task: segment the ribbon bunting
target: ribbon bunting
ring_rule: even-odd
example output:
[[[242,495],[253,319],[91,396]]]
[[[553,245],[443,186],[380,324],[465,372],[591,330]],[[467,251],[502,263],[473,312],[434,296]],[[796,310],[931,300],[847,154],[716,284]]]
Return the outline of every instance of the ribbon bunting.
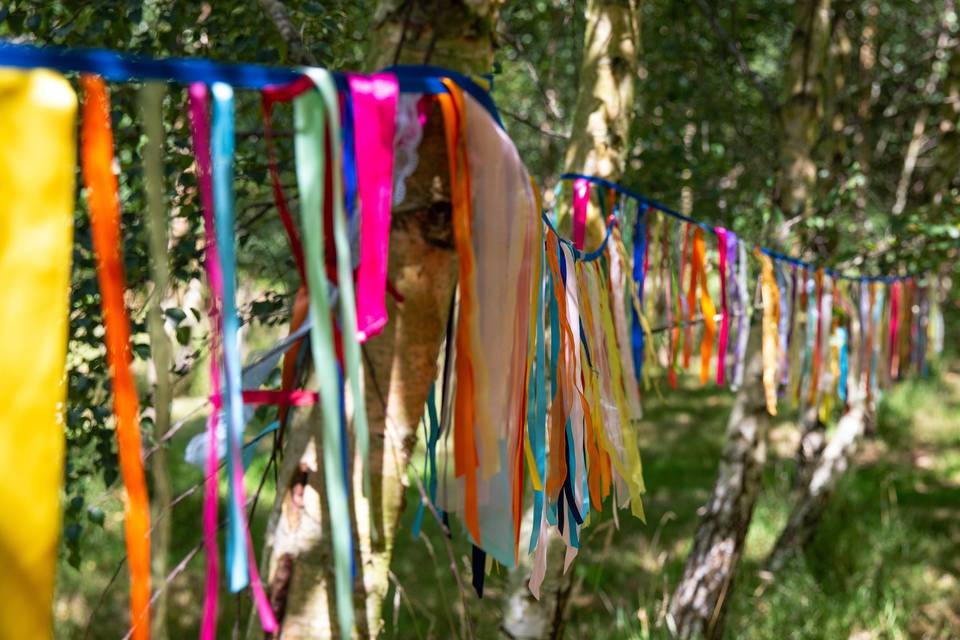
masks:
[[[417,536],[427,507],[447,524],[448,513],[462,517],[471,549],[474,588],[482,598],[487,565],[516,566],[524,550],[534,556],[529,588],[539,598],[550,536],[559,536],[565,547],[564,572],[577,555],[596,513],[626,508],[643,521],[644,478],[637,426],[654,373],[664,368],[671,388],[690,365],[696,324],[703,322],[698,379],[707,385],[716,350],[715,384],[741,388],[752,310],[750,278],[758,275],[762,318],[763,387],[767,412],[776,416],[779,401],[804,405],[826,420],[845,407],[856,380],[873,396],[909,371],[923,372],[936,339],[936,292],[909,276],[853,277],[758,247],[751,252],[733,230],[706,225],[609,180],[572,173],[572,238],[559,235],[487,93],[467,77],[423,67],[399,67],[373,75],[336,75],[315,67],[294,73],[219,66],[195,67],[169,62],[168,78],[190,77],[189,109],[205,240],[205,268],[209,294],[211,415],[207,418],[203,518],[206,577],[201,639],[215,638],[219,589],[218,502],[219,437],[226,436],[226,584],[232,593],[250,586],[261,626],[270,635],[279,627],[259,576],[249,531],[244,473],[256,442],[272,432],[279,448],[290,410],[316,404],[321,418],[310,427],[321,451],[332,550],[336,615],[341,637],[354,635],[355,548],[350,489],[355,459],[366,497],[371,497],[369,440],[360,345],[380,333],[389,321],[386,303],[397,138],[411,136],[397,109],[413,109],[404,92],[415,92],[421,129],[435,95],[444,127],[453,238],[458,264],[456,293],[450,307],[440,410],[434,386],[425,407],[424,495],[414,521]],[[131,579],[132,637],[148,638],[150,588],[149,517],[124,289],[119,199],[106,87],[102,78],[83,74],[82,164],[103,308],[125,502],[125,534]],[[260,88],[272,194],[300,280],[291,308],[290,335],[266,356],[242,371],[234,194],[234,86]],[[162,190],[162,86],[147,83],[141,94],[148,141],[144,154],[154,297],[149,303],[151,343],[158,380],[155,402],[158,417],[169,405],[170,344],[164,329],[162,303],[168,284],[166,221]],[[299,220],[294,219],[284,195],[273,130],[273,105],[292,100]],[[244,446],[245,406],[277,406],[277,420]],[[587,219],[593,193],[607,229],[599,246],[585,250]],[[527,482],[533,488],[533,524],[529,541],[520,541]],[[11,60],[64,62],[18,46]],[[261,388],[283,353],[280,389]],[[719,279],[719,316],[708,283],[714,257]],[[315,389],[295,389],[305,365],[312,366]],[[705,238],[708,231],[717,237],[715,258]],[[151,78],[160,71],[132,64]],[[310,359],[300,352],[308,338]],[[82,56],[74,64],[95,64]]]

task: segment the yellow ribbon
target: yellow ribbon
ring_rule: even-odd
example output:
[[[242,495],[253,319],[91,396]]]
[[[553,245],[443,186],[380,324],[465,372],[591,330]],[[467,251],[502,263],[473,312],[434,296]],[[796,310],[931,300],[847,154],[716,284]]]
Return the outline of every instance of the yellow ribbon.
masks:
[[[770,415],[777,415],[777,398],[778,364],[781,358],[781,348],[778,329],[780,314],[779,290],[776,283],[772,260],[756,247],[755,254],[761,263],[761,292],[763,308],[762,333],[763,337],[762,344],[763,380],[767,409]]]

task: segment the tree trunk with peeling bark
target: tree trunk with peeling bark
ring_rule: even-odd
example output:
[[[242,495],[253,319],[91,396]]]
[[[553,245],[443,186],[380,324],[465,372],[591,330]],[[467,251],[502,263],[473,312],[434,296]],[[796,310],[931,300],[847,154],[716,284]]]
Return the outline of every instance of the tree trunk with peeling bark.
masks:
[[[865,390],[861,387],[851,399],[849,410],[840,420],[833,435],[819,457],[815,460],[808,480],[803,486],[787,524],[778,539],[765,564],[766,571],[770,574],[775,574],[797,553],[803,549],[812,539],[821,520],[829,500],[840,479],[849,467],[872,417],[872,413],[867,406]]]
[[[822,95],[822,74],[830,39],[831,27],[831,0],[798,0],[795,6],[795,24],[787,63],[783,101],[778,115],[779,141],[779,169],[775,197],[777,206],[786,218],[809,215],[811,203],[816,182],[816,166],[813,156],[813,150],[822,125],[823,112]]]
[[[801,463],[793,498],[793,511],[765,563],[763,576],[768,582],[796,554],[812,540],[829,500],[839,480],[848,468],[864,436],[872,424],[873,411],[867,396],[867,378],[862,350],[854,349],[851,356],[847,384],[850,390],[847,411],[839,422],[830,439],[813,457],[799,458]],[[849,320],[851,343],[855,345],[862,344],[863,334],[859,317],[854,313]]]
[[[720,638],[723,634],[726,605],[743,551],[743,546],[759,493],[761,474],[766,456],[766,435],[770,420],[765,407],[760,350],[757,345],[749,359],[744,385],[738,393],[728,422],[727,437],[718,477],[695,534],[694,545],[687,559],[682,577],[671,597],[667,619],[669,629],[679,638],[705,637]],[[779,169],[774,200],[785,218],[808,215],[817,175],[812,152],[823,120],[822,75],[831,34],[831,0],[798,0],[795,7],[795,26],[786,65],[785,95],[777,113],[780,132]],[[783,225],[776,235],[784,238],[789,227]],[[751,344],[759,338],[751,333]]]
[[[388,278],[403,302],[387,297],[389,321],[382,333],[363,344],[365,395],[370,434],[370,495],[364,496],[359,464],[352,464],[353,527],[357,574],[354,586],[356,637],[377,638],[382,630],[382,605],[389,586],[389,567],[407,484],[406,472],[429,389],[437,376],[439,351],[444,338],[457,275],[457,260],[452,240],[450,191],[442,121],[438,109],[429,116],[423,132],[417,169],[406,181],[406,198],[392,213]],[[280,638],[332,638],[338,636],[334,604],[331,548],[318,438],[318,412],[300,413],[291,425],[264,554],[264,572],[271,601],[280,621]],[[433,63],[471,74],[487,73],[492,67],[495,22],[500,0],[417,1],[382,0],[377,9],[368,66],[378,68],[395,63]],[[252,623],[249,637],[261,635]]]
[[[593,175],[616,181],[624,175],[629,149],[629,131],[635,107],[635,82],[639,75],[640,19],[640,0],[588,0],[585,9],[584,51],[579,74],[579,86],[571,130],[571,137],[564,161],[564,171]],[[588,213],[587,230],[587,246],[594,246],[602,241],[605,231],[605,221],[591,202]]]
[[[629,149],[629,131],[634,109],[634,89],[639,67],[639,0],[588,0],[585,11],[584,54],[580,72],[580,84],[573,119],[572,134],[564,164],[565,171],[599,176],[616,181],[624,175]],[[550,537],[547,575],[541,591],[541,599],[537,601],[527,587],[528,568],[521,565],[511,576],[511,588],[504,594],[502,631],[509,637],[519,639],[554,639],[563,637],[566,618],[566,608],[575,589],[573,569],[563,573],[565,546],[557,537]],[[605,235],[605,221],[591,202],[588,212],[587,247],[596,247]]]
[[[725,446],[717,479],[712,494],[704,508],[682,576],[672,596],[667,617],[668,628],[679,638],[705,637],[722,638],[726,602],[733,583],[760,488],[761,473],[766,459],[766,439],[770,418],[767,412],[762,381],[762,360],[760,355],[758,330],[751,334],[751,348],[743,387],[738,393],[728,421]]]

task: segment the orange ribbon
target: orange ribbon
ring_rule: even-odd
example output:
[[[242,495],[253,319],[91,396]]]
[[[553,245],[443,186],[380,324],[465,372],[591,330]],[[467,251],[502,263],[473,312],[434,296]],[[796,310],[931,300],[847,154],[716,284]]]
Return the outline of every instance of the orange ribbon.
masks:
[[[476,442],[474,407],[475,384],[473,367],[474,339],[478,309],[475,275],[475,259],[472,241],[472,210],[470,180],[465,137],[466,128],[464,98],[461,89],[450,79],[441,79],[449,93],[437,95],[444,121],[452,206],[452,221],[454,240],[459,262],[458,282],[459,294],[459,313],[455,343],[457,356],[455,366],[457,382],[454,409],[454,453],[456,477],[464,477],[465,487],[464,520],[475,544],[480,544],[480,534],[477,487],[477,471],[479,460]]]
[[[703,230],[698,226],[694,232],[691,277],[691,282],[695,284],[696,278],[700,279],[700,303],[704,326],[704,331],[700,346],[701,356],[701,365],[700,376],[701,384],[706,384],[709,378],[709,367],[713,349],[713,345],[717,330],[715,318],[716,308],[711,298],[707,284],[705,244]],[[696,286],[692,286],[687,298],[692,305]]]
[[[105,327],[107,356],[111,372],[121,473],[127,497],[125,508],[125,530],[127,557],[131,580],[131,613],[132,639],[139,640],[149,639],[150,559],[150,521],[147,491],[141,457],[138,398],[131,370],[130,328],[124,301],[125,279],[121,254],[120,212],[117,180],[112,167],[114,158],[113,141],[109,117],[109,100],[103,79],[85,74],[80,80],[84,90],[82,134],[82,171],[87,194]]]

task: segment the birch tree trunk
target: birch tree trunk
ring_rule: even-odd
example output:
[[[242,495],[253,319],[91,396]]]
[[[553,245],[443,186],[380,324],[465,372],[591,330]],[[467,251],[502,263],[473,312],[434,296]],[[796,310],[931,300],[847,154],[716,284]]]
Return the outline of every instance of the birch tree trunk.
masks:
[[[923,89],[924,106],[919,110],[912,129],[910,142],[907,147],[892,209],[894,215],[902,214],[908,202],[913,176],[921,151],[927,139],[926,129],[931,110],[931,102],[943,78],[945,67],[944,60],[949,49],[956,49],[956,41],[951,37],[950,24],[955,18],[955,0],[946,0],[941,20],[940,31],[935,49],[930,72]]]
[[[573,118],[572,135],[564,163],[564,171],[600,176],[615,181],[624,175],[629,147],[629,131],[634,109],[634,89],[639,67],[638,53],[640,45],[639,20],[639,0],[587,0],[585,11],[584,53],[580,71],[580,84]],[[534,599],[527,586],[528,571],[521,566],[511,574],[511,589],[507,591],[502,629],[507,637],[520,639],[561,638],[564,634],[567,606],[575,589],[573,569],[563,574],[564,544],[552,536],[548,553],[548,574],[543,584],[540,602]],[[586,247],[595,247],[601,242],[605,232],[605,221],[591,202],[588,213]]]
[[[728,422],[726,442],[718,477],[695,534],[694,545],[687,559],[682,577],[672,595],[667,618],[668,628],[679,638],[705,637],[722,638],[726,602],[736,574],[744,543],[759,492],[761,472],[766,456],[766,435],[769,423],[762,384],[762,365],[759,346],[754,344],[749,361],[744,384],[738,393]],[[795,6],[795,27],[786,64],[785,93],[777,115],[780,132],[779,171],[774,198],[784,218],[805,216],[810,212],[816,174],[813,150],[823,119],[822,74],[830,39],[831,0],[798,0]],[[786,223],[775,233],[782,239],[786,237],[789,227]],[[751,344],[759,339],[752,333]]]
[[[377,638],[382,628],[381,607],[388,588],[388,572],[399,519],[403,509],[407,464],[416,440],[416,427],[423,412],[429,387],[436,378],[438,357],[454,292],[457,268],[450,223],[451,209],[443,127],[438,110],[430,115],[424,128],[417,169],[406,183],[406,198],[392,213],[388,278],[403,302],[387,299],[389,321],[382,333],[363,345],[366,403],[370,433],[371,495],[363,496],[360,465],[354,462],[352,527],[357,570],[354,592],[356,627],[354,637]],[[328,522],[318,442],[313,438],[318,413],[301,413],[291,426],[264,554],[264,568],[270,598],[281,625],[279,638],[337,638],[328,528],[340,524]],[[486,73],[492,68],[495,22],[500,0],[420,0],[413,2],[382,0],[377,9],[369,60],[371,69],[395,63],[432,63],[475,74]],[[249,636],[260,635],[253,624]]]
[[[708,638],[722,638],[725,606],[736,572],[760,487],[760,477],[766,458],[766,436],[770,420],[766,407],[762,379],[762,363],[759,346],[759,332],[754,330],[751,334],[751,349],[743,386],[738,394],[728,421],[725,446],[716,483],[705,507],[681,578],[672,596],[667,617],[667,624],[672,634],[684,639],[702,636]]]
[[[782,569],[790,558],[805,547],[812,539],[839,480],[849,467],[872,417],[872,412],[868,410],[865,389],[859,385],[850,402],[850,409],[840,420],[833,435],[821,454],[815,461],[810,478],[802,488],[787,524],[781,533],[765,563],[765,570],[772,575]]]
[[[564,161],[564,171],[580,173],[616,180],[623,176],[629,151],[629,132],[634,110],[635,84],[639,70],[640,27],[639,14],[640,0],[587,0],[585,10],[584,52],[579,75],[579,86],[571,130],[571,137]],[[587,224],[587,247],[595,246],[601,242],[605,231],[605,222],[591,203]]]
[[[957,127],[960,122],[960,49],[955,44],[951,50],[946,73],[943,102],[939,107],[939,140],[934,152],[932,169],[926,180],[926,189],[927,195],[935,205],[940,205],[950,188],[960,169],[960,132]]]
[[[764,577],[769,580],[812,540],[834,489],[847,470],[864,437],[873,428],[874,408],[868,403],[863,373],[865,365],[857,358],[847,386],[852,390],[847,413],[842,417],[828,443],[822,428],[805,434],[798,455],[798,477],[793,511],[765,563]],[[931,75],[925,84],[924,93],[930,97],[942,81],[946,93],[945,100],[940,106],[940,126],[941,144],[935,149],[933,166],[927,180],[927,198],[936,204],[948,188],[960,165],[960,144],[956,130],[957,115],[960,111],[960,50],[948,39],[945,16]],[[902,210],[907,198],[905,184],[909,184],[920,145],[916,139],[923,134],[930,109],[925,107],[918,116],[902,174],[898,199]],[[852,335],[856,335],[861,329],[855,315],[851,320]],[[948,61],[936,62],[945,55],[947,47],[950,51]],[[953,3],[947,3],[945,11],[952,11]]]
[[[865,209],[870,177],[872,142],[868,135],[872,118],[872,110],[874,102],[875,70],[877,58],[876,42],[878,7],[877,0],[867,0],[863,8],[863,27],[861,32],[858,58],[859,62],[859,84],[857,92],[857,128],[853,138],[856,151],[856,159],[863,178],[857,198],[857,207],[861,210]]]
[[[862,350],[858,348],[853,350],[846,386],[850,389],[847,411],[839,422],[829,442],[813,457],[801,458],[797,482],[794,492],[793,511],[765,563],[763,577],[769,582],[792,556],[804,548],[813,537],[830,498],[839,480],[847,469],[871,423],[873,413],[866,393],[868,381]],[[852,314],[849,321],[851,344],[862,345],[863,335],[858,314]]]
[[[822,74],[830,39],[831,25],[831,0],[797,0],[795,7],[795,22],[785,76],[785,92],[778,120],[780,139],[778,179],[775,194],[775,202],[785,218],[808,215],[811,211],[811,202],[816,181],[816,165],[813,158],[813,149],[822,125],[823,107],[823,81]],[[785,227],[780,232],[781,239],[787,235]]]

